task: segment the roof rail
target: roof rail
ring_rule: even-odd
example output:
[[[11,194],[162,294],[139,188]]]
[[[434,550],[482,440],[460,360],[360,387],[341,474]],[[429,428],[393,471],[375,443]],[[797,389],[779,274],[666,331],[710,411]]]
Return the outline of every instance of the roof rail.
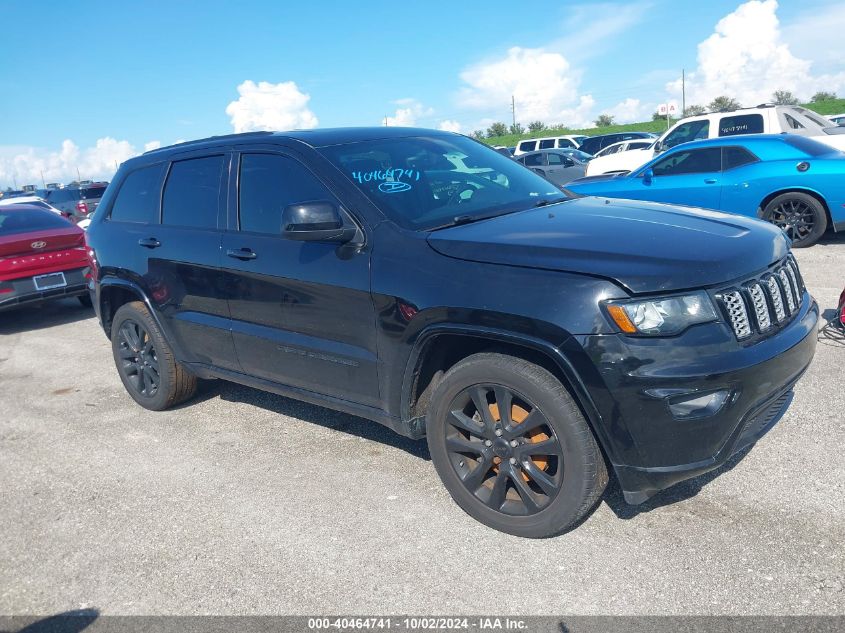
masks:
[[[249,132],[218,135],[169,145],[144,152],[145,155],[176,147],[183,147],[195,145],[207,142],[238,138],[257,137],[262,137],[275,134],[271,131],[256,131],[254,132]]]

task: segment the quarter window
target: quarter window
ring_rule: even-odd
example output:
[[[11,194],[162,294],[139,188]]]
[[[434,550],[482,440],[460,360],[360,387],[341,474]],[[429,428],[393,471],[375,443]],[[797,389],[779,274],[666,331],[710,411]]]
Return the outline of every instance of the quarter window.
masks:
[[[744,148],[740,147],[725,147],[723,150],[723,169],[727,170],[731,169],[755,162],[759,159]]]
[[[555,139],[544,139],[539,142],[539,149],[550,149],[555,148]]]
[[[276,154],[244,154],[241,158],[239,181],[239,221],[241,230],[269,234],[280,234],[282,212],[287,206],[308,201],[334,201],[334,198],[320,181],[308,169],[292,158]]]
[[[528,167],[543,166],[543,154],[531,154],[533,155],[526,156],[522,163]]]
[[[747,115],[743,115],[723,117],[720,121],[719,126],[719,137],[749,134],[762,133],[764,130],[763,118],[761,114],[751,114]]]
[[[158,164],[139,169],[129,174],[124,181],[118,192],[109,217],[113,221],[152,224],[159,222],[159,216],[162,181],[165,169],[165,164]]]
[[[524,141],[520,142],[519,147],[520,152],[527,152],[534,151],[536,147],[536,140],[531,140],[529,141]]]
[[[695,173],[720,172],[721,167],[721,148],[705,148],[676,152],[666,157],[655,164],[652,169],[655,176],[668,176]]]
[[[162,222],[169,225],[202,228],[216,228],[217,224],[221,179],[224,157],[219,155],[180,161],[172,163],[165,187],[163,198]]]

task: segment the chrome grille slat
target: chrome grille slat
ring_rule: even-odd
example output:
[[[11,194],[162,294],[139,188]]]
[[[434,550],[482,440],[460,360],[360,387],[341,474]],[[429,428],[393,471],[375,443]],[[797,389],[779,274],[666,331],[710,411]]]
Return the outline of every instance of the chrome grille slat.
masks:
[[[758,326],[760,331],[764,331],[771,327],[771,320],[769,314],[769,310],[765,295],[759,283],[755,282],[748,287],[749,294],[756,317]]]
[[[789,314],[793,314],[796,310],[797,306],[796,298],[785,268],[784,266],[777,271],[777,275],[781,282],[786,299],[786,303],[788,308]]]
[[[770,335],[788,322],[800,311],[805,290],[797,263],[792,254],[760,276],[748,280],[739,286],[726,289],[715,296],[721,305],[738,340],[756,340],[755,335]]]
[[[736,291],[731,291],[723,294],[722,299],[727,310],[735,334],[738,339],[746,338],[752,334],[745,303],[740,292]]]
[[[774,275],[768,275],[765,280],[766,285],[770,295],[775,312],[775,318],[777,322],[782,322],[786,316],[784,307],[780,288]]]

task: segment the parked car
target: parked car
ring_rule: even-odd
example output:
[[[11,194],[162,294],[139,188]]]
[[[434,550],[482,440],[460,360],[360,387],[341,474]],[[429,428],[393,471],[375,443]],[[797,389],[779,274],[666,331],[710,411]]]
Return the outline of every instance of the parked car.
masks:
[[[845,125],[845,113],[842,114],[832,115],[824,118],[829,119],[833,124],[840,126]]]
[[[576,149],[566,148],[561,148],[563,149],[555,150],[577,160],[582,163],[587,163],[591,161],[594,157],[590,154],[588,154],[580,150]]]
[[[0,205],[0,310],[50,299],[77,296],[83,305],[91,306],[88,284],[90,277],[90,270],[85,243],[84,232],[66,219],[48,210],[30,204]]]
[[[618,202],[568,196],[536,174],[477,141],[444,131],[382,127],[229,135],[151,151],[123,162],[92,220],[88,237],[95,268],[96,311],[111,345],[118,374],[130,396],[148,410],[164,410],[194,395],[197,377],[226,379],[369,418],[411,438],[427,438],[433,465],[458,505],[485,525],[525,537],[544,537],[575,526],[598,501],[613,469],[628,503],[641,503],[663,488],[718,467],[762,436],[776,422],[815,351],[818,307],[805,288],[783,232],[759,220],[642,202]],[[502,173],[500,180],[466,172],[445,157],[466,155],[464,163]]]
[[[26,204],[29,206],[41,208],[62,216],[69,219],[71,216],[67,213],[60,210],[54,207],[38,196],[21,196],[16,198],[6,199],[0,199],[0,206],[6,206],[14,204]]]
[[[592,136],[585,139],[579,147],[579,149],[594,156],[601,150],[616,143],[629,140],[646,139],[655,139],[656,135],[652,133],[635,131],[633,132],[628,132],[607,134]]]
[[[578,160],[560,150],[543,150],[539,151],[526,153],[516,157],[517,161],[556,185],[561,186],[575,179],[583,177],[585,173],[585,163]]]
[[[646,139],[635,139],[614,143],[603,148],[593,158],[599,158],[617,153],[618,152],[639,149],[644,149],[649,147],[655,143],[653,139],[650,138]]]
[[[801,106],[777,106],[765,104],[754,108],[746,108],[730,112],[714,112],[683,119],[658,138],[650,148],[621,152],[592,162],[587,171],[588,176],[610,173],[626,173],[637,169],[658,154],[683,143],[702,139],[732,137],[742,135],[768,133],[787,133],[812,137],[836,149],[845,150],[845,127],[837,127],[828,119]]]
[[[830,225],[837,231],[845,230],[845,154],[811,138],[794,135],[750,135],[686,143],[664,153],[631,174],[588,177],[567,186],[572,191],[583,194],[690,205],[766,219],[783,229],[796,247],[810,246],[816,242]]]
[[[539,150],[549,149],[566,148],[579,149],[582,141],[588,137],[582,135],[564,135],[560,136],[526,139],[518,143],[514,151],[514,156],[518,156],[522,154]]]
[[[98,183],[77,187],[68,187],[61,189],[55,189],[45,190],[46,199],[48,203],[64,212],[68,213],[77,219],[81,219],[92,213],[96,208],[106,188],[106,184]]]

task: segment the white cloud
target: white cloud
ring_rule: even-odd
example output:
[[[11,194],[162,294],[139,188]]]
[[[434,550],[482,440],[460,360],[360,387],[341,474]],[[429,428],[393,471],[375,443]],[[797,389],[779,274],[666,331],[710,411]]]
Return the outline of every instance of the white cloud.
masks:
[[[459,133],[461,131],[461,127],[460,123],[454,120],[442,120],[438,125],[438,129],[440,130]]]
[[[817,90],[837,90],[845,86],[845,72],[829,75],[814,75],[811,71],[812,62],[794,55],[782,35],[777,14],[777,0],[752,0],[741,5],[717,23],[714,33],[698,45],[698,67],[687,78],[686,104],[706,104],[718,95],[725,95],[735,98],[747,107],[770,101],[775,90],[790,90],[802,99],[807,99]],[[667,85],[669,92],[676,96],[680,96],[681,82],[677,80]]]
[[[431,108],[425,106],[414,98],[403,98],[392,102],[399,106],[395,111],[394,116],[386,116],[380,123],[389,126],[401,126],[412,127],[417,125],[418,119],[431,116],[435,111]]]
[[[607,113],[611,115],[616,123],[623,123],[638,122],[643,120],[655,110],[653,108],[649,113],[649,107],[636,98],[628,98],[608,110]]]
[[[516,100],[516,119],[524,124],[534,120],[541,120],[548,123],[561,122],[571,125],[582,125],[588,122],[593,100],[590,95],[579,95],[580,72],[574,70],[563,55],[538,48],[532,49],[512,46],[504,57],[473,65],[461,72],[460,77],[465,84],[458,94],[459,105],[471,109],[510,114],[511,96]]]
[[[77,179],[110,180],[119,165],[127,159],[140,153],[132,144],[125,140],[117,140],[108,136],[97,140],[93,147],[81,148],[69,138],[63,141],[59,149],[54,150],[32,147],[10,146],[0,147],[0,183],[3,187],[28,184],[42,185],[42,174],[44,181],[68,182]]]
[[[227,105],[226,112],[236,133],[261,130],[309,129],[318,126],[318,117],[307,107],[311,96],[300,91],[295,82],[291,81],[276,84],[262,81],[257,84],[249,79],[237,87],[240,97]]]
[[[161,142],[157,140],[153,140],[144,144],[144,151],[150,151],[161,148]]]

